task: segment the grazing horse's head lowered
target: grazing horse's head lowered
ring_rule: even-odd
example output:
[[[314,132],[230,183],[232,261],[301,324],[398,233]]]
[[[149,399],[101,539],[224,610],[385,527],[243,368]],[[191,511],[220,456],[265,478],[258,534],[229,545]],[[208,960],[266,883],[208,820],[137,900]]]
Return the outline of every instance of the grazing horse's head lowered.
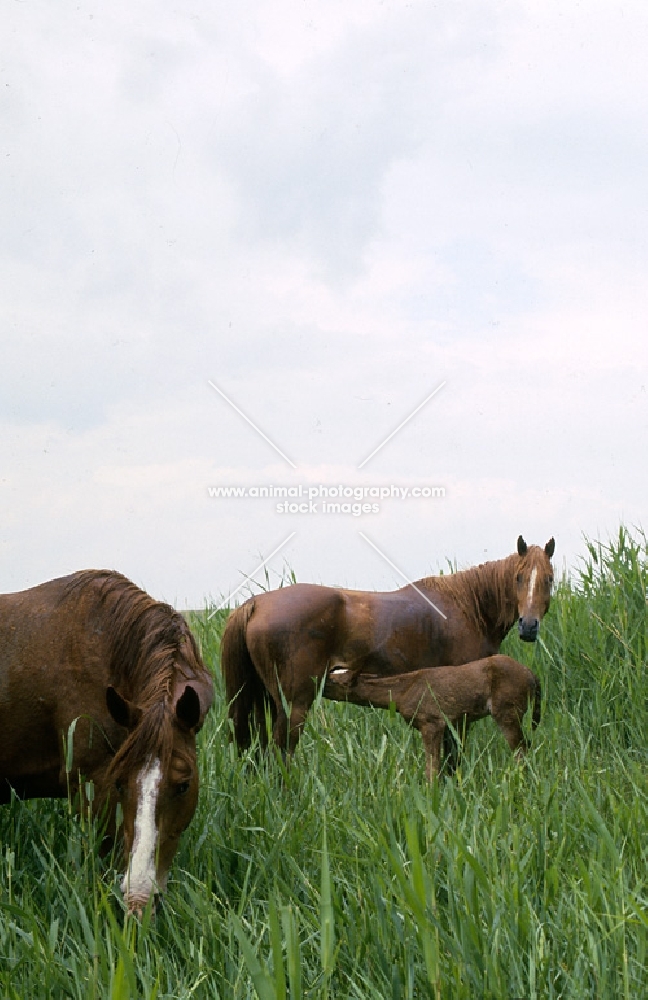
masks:
[[[196,737],[213,699],[213,683],[184,617],[169,605],[156,601],[122,575],[108,570],[87,570],[14,594],[0,595],[0,804],[10,802],[13,795],[24,798],[77,796],[87,781],[94,784],[93,810],[105,816],[108,843],[118,834],[118,806],[122,807],[125,872],[122,885],[127,911],[141,913],[152,896],[163,890],[180,835],[193,817],[198,797]]]
[[[109,712],[115,721],[129,730],[129,735],[108,769],[108,779],[122,807],[124,854],[126,869],[120,886],[129,912],[141,912],[151,897],[165,890],[169,867],[176,851],[181,833],[186,829],[195,811],[198,799],[198,774],[196,761],[195,736],[203,717],[197,686],[185,682],[180,693],[171,703],[157,702],[147,712],[127,701],[111,685],[107,688],[106,701]]]
[[[517,552],[520,559],[517,571],[516,580],[518,615],[518,629],[520,638],[526,642],[535,642],[538,636],[540,621],[546,613],[550,603],[551,591],[554,577],[551,561],[555,547],[555,542],[553,536],[546,544],[543,549],[538,546],[528,546],[520,534],[517,543]]]

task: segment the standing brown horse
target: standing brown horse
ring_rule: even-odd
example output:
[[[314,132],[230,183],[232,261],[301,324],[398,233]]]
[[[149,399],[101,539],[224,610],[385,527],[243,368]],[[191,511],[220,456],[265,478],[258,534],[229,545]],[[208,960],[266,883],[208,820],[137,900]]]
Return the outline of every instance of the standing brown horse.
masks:
[[[212,679],[202,662],[194,640],[182,616],[166,604],[159,603],[117,572],[92,570],[79,572],[18,593],[0,596],[0,803],[9,802],[12,788],[19,797],[64,797],[79,790],[81,775],[95,783],[94,809],[107,809],[109,835],[114,836],[116,803],[121,802],[126,872],[121,885],[129,911],[142,911],[152,893],[163,890],[180,835],[193,816],[199,795],[195,737],[213,700]],[[65,761],[68,732],[73,739],[72,761]]]
[[[549,606],[553,574],[551,562],[555,544],[553,537],[544,547],[528,546],[520,535],[516,554],[453,574],[425,578],[393,592],[363,592],[300,584],[252,597],[232,613],[223,634],[221,660],[235,739],[240,748],[249,747],[252,737],[251,720],[253,716],[263,742],[265,735],[265,706],[268,702],[273,722],[273,738],[280,747],[293,752],[320,680],[333,668],[340,667],[356,673],[390,676],[418,669],[461,664],[495,654],[516,620],[522,640],[535,642],[540,623]]]

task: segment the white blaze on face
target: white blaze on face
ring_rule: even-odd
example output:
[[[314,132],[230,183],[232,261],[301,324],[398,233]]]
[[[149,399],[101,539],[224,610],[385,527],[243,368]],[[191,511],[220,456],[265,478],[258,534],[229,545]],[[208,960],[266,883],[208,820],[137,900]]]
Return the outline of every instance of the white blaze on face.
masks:
[[[137,780],[139,794],[134,825],[134,834],[127,872],[122,881],[121,888],[128,902],[146,902],[156,885],[156,876],[155,857],[158,833],[155,820],[156,809],[161,773],[160,761],[156,759],[142,769]]]
[[[534,567],[532,570],[529,581],[527,600],[530,605],[533,598],[534,593],[537,574],[537,568]]]

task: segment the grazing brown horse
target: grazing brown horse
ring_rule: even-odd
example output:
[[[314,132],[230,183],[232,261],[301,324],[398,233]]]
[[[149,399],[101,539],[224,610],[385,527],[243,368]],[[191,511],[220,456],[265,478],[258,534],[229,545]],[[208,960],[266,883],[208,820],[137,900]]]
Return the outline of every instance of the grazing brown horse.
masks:
[[[528,748],[520,723],[530,703],[532,707],[532,724],[534,729],[540,721],[541,690],[538,678],[525,666],[502,653],[462,665],[437,667],[389,677],[378,677],[342,669],[333,670],[327,676],[323,690],[324,697],[387,709],[393,703],[400,714],[421,733],[426,752],[426,773],[430,782],[439,772],[441,747],[447,722],[465,732],[470,724],[490,714],[503,733],[511,749],[519,756]]]
[[[141,911],[152,894],[163,890],[180,835],[193,816],[199,795],[195,737],[213,700],[213,684],[183,617],[168,605],[159,603],[117,572],[89,570],[51,581],[19,593],[0,596],[0,803],[10,801],[12,788],[19,797],[64,797],[79,790],[81,776],[94,782],[94,809],[107,809],[109,835],[114,837],[116,804],[122,803],[125,871],[122,887],[128,911]],[[68,733],[72,739],[72,761],[66,761]]]
[[[516,621],[521,639],[535,642],[541,620],[549,606],[553,573],[550,561],[554,551],[553,537],[543,548],[527,545],[520,535],[516,554],[453,574],[425,578],[393,592],[361,592],[300,583],[252,597],[231,614],[222,637],[221,661],[235,740],[241,749],[251,745],[253,717],[263,742],[265,738],[265,706],[268,702],[273,724],[273,738],[281,748],[293,752],[320,680],[333,668],[342,667],[357,673],[391,676],[419,669],[466,663],[499,652],[501,642]]]

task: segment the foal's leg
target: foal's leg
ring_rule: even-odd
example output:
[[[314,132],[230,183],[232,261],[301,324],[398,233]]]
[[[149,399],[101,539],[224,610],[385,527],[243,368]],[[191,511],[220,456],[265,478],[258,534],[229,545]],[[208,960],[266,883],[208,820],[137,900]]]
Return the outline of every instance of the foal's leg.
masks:
[[[460,755],[464,748],[468,731],[470,724],[466,717],[461,717],[453,724],[457,732],[457,737],[450,727],[446,726],[443,735],[444,763],[444,767],[450,777],[455,774],[459,761]]]
[[[459,759],[460,743],[450,728],[445,727],[442,738],[444,753],[444,763],[446,770],[449,775],[453,775],[457,768]]]
[[[493,718],[505,737],[511,749],[518,759],[523,756],[525,752],[528,748],[528,744],[524,736],[520,722],[520,717],[516,708],[512,706],[504,706],[493,713]]]
[[[441,719],[425,720],[417,725],[422,737],[426,753],[426,775],[429,782],[431,782],[439,775],[440,767],[440,758],[441,746],[444,734],[447,730],[444,721]]]

